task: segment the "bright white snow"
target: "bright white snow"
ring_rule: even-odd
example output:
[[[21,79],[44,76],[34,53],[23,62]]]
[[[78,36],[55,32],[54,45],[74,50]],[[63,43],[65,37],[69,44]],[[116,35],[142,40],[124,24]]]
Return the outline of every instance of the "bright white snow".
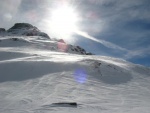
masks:
[[[11,36],[6,36],[4,37],[0,37],[0,113],[66,113],[133,113],[150,113],[150,69],[142,66],[133,64],[120,59],[111,58],[109,57],[80,55],[74,54],[70,54],[74,52],[68,51],[71,53],[65,53],[57,51],[57,43],[53,41],[46,40],[39,36],[29,37],[24,36],[20,37],[12,37],[20,40],[14,41]],[[69,106],[52,106],[52,103],[57,103],[59,102],[77,102],[78,105],[77,108]]]

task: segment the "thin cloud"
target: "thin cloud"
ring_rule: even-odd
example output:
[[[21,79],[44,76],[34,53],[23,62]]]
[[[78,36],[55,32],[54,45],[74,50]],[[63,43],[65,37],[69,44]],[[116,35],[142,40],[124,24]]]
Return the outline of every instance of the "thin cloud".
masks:
[[[143,57],[149,55],[150,55],[149,50],[150,52],[150,46],[146,48],[143,48],[135,50],[129,51],[128,54],[125,55],[126,60],[127,59],[130,59],[134,57]]]
[[[1,19],[0,23],[0,27],[4,27],[7,28],[11,26],[9,25],[13,23],[12,20],[13,20],[15,15],[17,14],[18,10],[19,7],[22,1],[23,0],[1,0],[0,3],[0,21]]]
[[[82,36],[86,39],[89,39],[95,41],[91,43],[96,46],[98,43],[105,46],[107,48],[107,52],[104,48],[97,48],[97,51],[104,52],[109,56],[113,56],[117,57],[120,56],[125,59],[129,59],[137,57],[149,56],[150,47],[149,46],[149,41],[150,43],[149,37],[150,35],[149,28],[150,18],[149,12],[150,8],[149,6],[150,2],[149,0],[110,0],[80,0],[82,1],[74,0],[64,0],[71,5],[75,7],[78,12],[80,16],[80,21],[78,24],[80,31],[75,31],[78,35]],[[0,27],[10,28],[14,23],[19,22],[26,22],[38,27],[42,31],[48,32],[51,37],[56,36],[50,32],[52,32],[49,26],[51,25],[49,17],[50,17],[50,13],[58,4],[60,5],[63,3],[59,1],[35,0],[31,2],[31,0],[0,0]],[[92,46],[91,48],[91,52],[95,50]],[[110,53],[108,51],[110,47]],[[99,54],[99,52],[96,53]],[[113,44],[112,42],[113,39]]]
[[[86,38],[94,41],[100,43],[109,48],[114,49],[115,49],[128,52],[128,50],[119,46],[107,41],[100,39],[98,39],[94,37],[89,35],[88,33],[80,31],[76,31],[77,34],[82,36]]]

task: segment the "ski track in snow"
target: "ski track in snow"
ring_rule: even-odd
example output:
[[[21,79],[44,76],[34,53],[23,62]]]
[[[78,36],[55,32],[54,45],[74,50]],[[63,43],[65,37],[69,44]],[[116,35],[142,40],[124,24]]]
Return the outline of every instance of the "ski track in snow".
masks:
[[[5,37],[0,43],[0,109],[0,113],[52,113],[56,112],[63,113],[69,112],[76,113],[119,113],[149,113],[150,109],[150,83],[149,85],[150,77],[150,69],[127,62],[123,60],[113,58],[96,56],[90,56],[80,55],[50,51],[49,50],[52,46],[56,47],[56,44],[52,42],[44,40],[36,40],[28,38],[21,37],[22,39],[23,46],[19,47],[19,42],[17,42],[17,46],[14,45],[15,42],[9,40],[10,37]],[[84,83],[80,83],[80,82],[76,80],[75,73],[78,69],[86,71],[86,78]],[[52,106],[52,103],[57,103],[60,102],[77,102],[78,105],[77,108],[72,107],[60,106]],[[101,63],[101,66],[97,66],[98,63]],[[78,75],[82,75],[82,73]]]

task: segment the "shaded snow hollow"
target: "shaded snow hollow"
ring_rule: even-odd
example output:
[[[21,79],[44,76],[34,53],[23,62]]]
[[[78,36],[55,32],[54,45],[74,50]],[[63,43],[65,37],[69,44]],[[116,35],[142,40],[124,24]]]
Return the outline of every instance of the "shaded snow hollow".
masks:
[[[149,113],[150,109],[150,69],[142,66],[133,64],[123,60],[119,59],[101,56],[91,55],[93,56],[75,54],[74,51],[71,51],[71,46],[69,46],[68,53],[60,52],[57,47],[58,47],[58,43],[49,39],[45,39],[41,36],[0,36],[0,113],[71,113],[124,113]],[[63,102],[71,102],[72,105],[66,104]],[[76,107],[71,106],[76,104],[74,103],[78,103]]]

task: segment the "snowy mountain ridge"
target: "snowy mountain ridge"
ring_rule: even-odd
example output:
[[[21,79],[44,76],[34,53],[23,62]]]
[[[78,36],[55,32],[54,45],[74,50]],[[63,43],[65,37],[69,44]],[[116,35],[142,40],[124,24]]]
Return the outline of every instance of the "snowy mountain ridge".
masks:
[[[7,30],[6,30],[3,28],[2,27],[0,31],[4,36],[8,36],[6,35],[11,36],[42,36],[48,39],[50,39],[50,38],[46,33],[42,32],[36,27],[31,25],[32,24],[24,23],[16,23],[14,26]]]
[[[91,55],[93,54],[88,52],[87,52],[82,48],[79,46],[75,46],[70,44],[66,44],[63,39],[57,40],[55,40],[55,41],[50,38],[46,33],[42,32],[36,27],[31,25],[32,24],[24,23],[16,23],[15,25],[6,31],[4,28],[0,28],[0,36],[9,36],[14,42],[15,41],[19,41],[20,39],[22,40],[26,40],[25,38],[23,39],[19,38],[22,36],[27,36],[25,37],[29,39],[28,36],[31,36],[29,37],[36,40],[40,39],[38,40],[48,40],[46,41],[51,42],[51,45],[52,49],[55,50],[59,50],[64,52],[68,52],[76,54]],[[57,46],[59,47],[53,47],[52,46],[56,44],[52,44],[53,43],[57,43]],[[15,37],[13,38],[10,37]]]
[[[9,33],[4,34],[5,30],[1,30],[3,31],[0,36],[0,113],[71,113],[117,113],[149,113],[150,109],[150,69],[146,67],[134,64],[121,59],[113,58],[104,56],[90,55],[81,54],[82,48],[75,46],[69,45],[63,42],[63,40],[57,41],[53,41],[43,36],[30,36],[24,35],[25,33],[21,32],[16,32],[19,30],[11,30],[10,28]],[[78,51],[74,50],[78,48]],[[14,33],[11,35],[9,34]]]

